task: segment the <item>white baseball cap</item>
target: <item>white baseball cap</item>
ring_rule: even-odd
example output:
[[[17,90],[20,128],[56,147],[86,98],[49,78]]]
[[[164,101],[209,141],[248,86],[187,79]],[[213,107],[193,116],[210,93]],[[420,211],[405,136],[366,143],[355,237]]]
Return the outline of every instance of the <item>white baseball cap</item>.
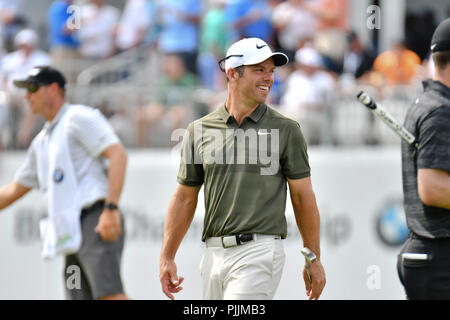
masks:
[[[226,71],[231,68],[236,68],[240,66],[258,64],[272,57],[274,62],[275,66],[281,66],[287,64],[289,61],[288,57],[283,53],[279,52],[273,52],[266,42],[258,38],[245,38],[238,41],[231,45],[227,52],[226,57],[219,61],[219,65],[222,71]]]
[[[298,49],[295,55],[295,59],[297,63],[309,66],[316,67],[321,67],[322,65],[322,59],[319,53],[314,49],[309,47]]]
[[[14,45],[17,47],[21,45],[29,45],[33,47],[37,46],[39,41],[39,37],[37,33],[34,30],[30,29],[24,29],[17,33],[17,34],[14,39]]]

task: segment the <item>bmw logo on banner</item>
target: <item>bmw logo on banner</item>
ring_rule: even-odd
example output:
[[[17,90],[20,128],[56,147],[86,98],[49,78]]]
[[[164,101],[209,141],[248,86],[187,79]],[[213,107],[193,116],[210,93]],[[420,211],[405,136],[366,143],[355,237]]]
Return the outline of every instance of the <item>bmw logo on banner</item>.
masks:
[[[404,211],[402,199],[388,201],[379,212],[376,219],[376,228],[377,234],[382,242],[386,245],[392,247],[396,247],[402,245],[406,240],[408,238],[409,230],[406,224],[406,219]]]

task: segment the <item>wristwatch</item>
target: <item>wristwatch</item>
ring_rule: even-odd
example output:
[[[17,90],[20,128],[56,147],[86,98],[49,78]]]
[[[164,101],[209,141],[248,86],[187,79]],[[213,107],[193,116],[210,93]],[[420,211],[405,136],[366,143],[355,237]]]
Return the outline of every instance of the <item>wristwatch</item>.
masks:
[[[116,203],[110,202],[106,202],[104,205],[104,209],[107,209],[113,211],[118,210],[118,205]]]
[[[305,259],[305,268],[310,284],[312,281],[310,273],[309,268],[314,262],[315,262],[317,258],[315,254],[309,248],[305,247],[301,249],[301,253],[304,255]]]

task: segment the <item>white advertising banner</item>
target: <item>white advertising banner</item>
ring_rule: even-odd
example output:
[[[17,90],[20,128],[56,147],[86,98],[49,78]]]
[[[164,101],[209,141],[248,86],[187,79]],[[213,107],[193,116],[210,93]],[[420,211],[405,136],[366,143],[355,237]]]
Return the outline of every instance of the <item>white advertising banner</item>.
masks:
[[[407,234],[402,204],[400,148],[309,148],[313,187],[321,215],[321,236],[322,260],[327,276],[327,283],[321,299],[405,299],[405,294],[397,276],[396,261],[398,252]],[[165,211],[175,186],[179,160],[176,151],[130,151],[127,176],[120,204],[126,220],[126,240],[123,258],[122,272],[126,294],[133,299],[167,299],[160,289],[159,276],[159,257],[162,239]],[[34,191],[0,213],[0,299],[64,299],[64,286],[73,284],[63,282],[63,271],[71,275],[76,271],[72,268],[64,270],[62,257],[46,262],[40,256],[39,220],[45,213],[41,195]],[[202,218],[204,212],[203,191],[201,191],[195,218],[178,252],[176,259],[179,275],[185,276],[184,289],[176,295],[176,299],[201,299],[201,287],[198,267],[203,248],[201,240]],[[288,238],[284,242],[286,254],[286,262],[281,281],[275,299],[306,299],[305,288],[301,275],[304,259],[300,252],[302,245],[289,198],[286,213],[289,226]],[[0,186],[9,182],[25,157],[25,152],[0,154]]]

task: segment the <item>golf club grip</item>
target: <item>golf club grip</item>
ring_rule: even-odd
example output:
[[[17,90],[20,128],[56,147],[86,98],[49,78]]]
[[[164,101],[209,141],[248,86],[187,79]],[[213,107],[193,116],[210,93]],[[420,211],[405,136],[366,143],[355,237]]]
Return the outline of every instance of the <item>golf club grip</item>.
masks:
[[[373,113],[385,123],[392,129],[402,138],[409,144],[417,147],[416,143],[416,139],[414,135],[409,132],[409,131],[387,112],[384,109],[377,105],[375,101],[368,95],[362,91],[357,95],[358,102],[359,101],[367,107]]]

